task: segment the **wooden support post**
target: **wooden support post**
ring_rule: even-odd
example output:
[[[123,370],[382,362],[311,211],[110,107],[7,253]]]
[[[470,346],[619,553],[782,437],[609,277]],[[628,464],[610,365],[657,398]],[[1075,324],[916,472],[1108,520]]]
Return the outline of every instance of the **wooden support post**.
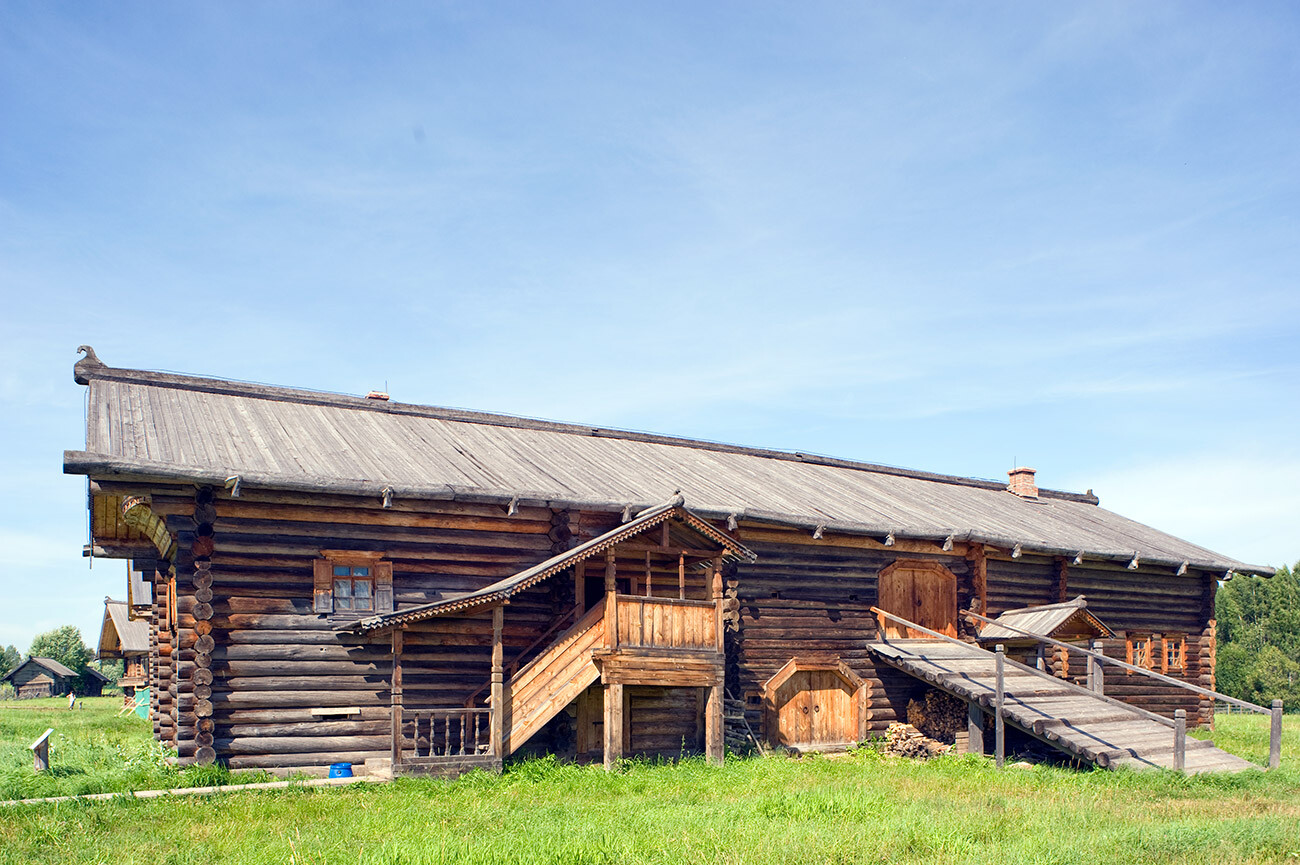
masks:
[[[1002,768],[1005,760],[1004,723],[1004,702],[1005,698],[1004,677],[1004,669],[1005,649],[1002,644],[997,644],[995,651],[996,681],[995,704],[995,760],[997,768]]]
[[[1186,744],[1186,711],[1180,708],[1175,711],[1174,741],[1173,754],[1173,770],[1181,772],[1185,770]]]
[[[978,601],[978,613],[985,616],[989,615],[987,604],[987,562],[982,544],[972,543],[967,554],[971,562],[971,571],[975,594]]]
[[[714,610],[716,649],[720,653],[725,651],[724,630],[724,618],[722,606],[723,599],[722,559],[719,557],[714,559],[714,563],[712,579],[712,597],[714,605]]]
[[[604,766],[606,770],[614,769],[623,756],[624,727],[624,685],[616,683],[605,684],[604,703]]]
[[[724,762],[724,687],[721,682],[708,688],[705,715],[706,758],[711,764],[720,765]]]
[[[679,599],[685,599],[685,553],[679,555],[679,566],[678,570],[679,582]]]
[[[37,772],[47,771],[49,768],[49,739],[54,731],[53,728],[48,728],[30,747],[34,756],[34,770]]]
[[[1280,765],[1281,743],[1283,712],[1283,701],[1279,699],[1274,699],[1271,704],[1271,715],[1269,757],[1268,769],[1277,769]]]
[[[984,745],[984,715],[983,711],[977,702],[969,702],[967,716],[968,740],[968,752],[982,755],[986,753]]]
[[[585,563],[580,562],[574,566],[575,598],[575,603],[577,610],[577,617],[579,618],[585,613]]]
[[[404,638],[404,631],[399,628],[393,630],[391,637],[392,643],[392,677],[390,690],[391,718],[391,762],[394,775],[396,775],[401,761],[403,714],[402,656]]]
[[[491,721],[490,752],[494,757],[505,758],[508,744],[505,734],[505,694],[503,656],[503,619],[504,607],[499,605],[493,609],[493,638],[491,662]]]
[[[606,647],[610,649],[616,648],[618,644],[617,621],[617,606],[616,595],[617,591],[616,578],[616,563],[614,549],[610,548],[606,553],[605,589],[606,603],[604,614]]]
[[[1087,668],[1087,685],[1088,689],[1098,694],[1104,694],[1104,672],[1101,663],[1089,655],[1086,660]],[[1099,641],[1094,638],[1089,640],[1089,650],[1093,652],[1100,652]]]
[[[651,561],[651,553],[647,550],[645,554],[645,573],[646,577],[645,596],[650,598],[653,594],[652,585],[653,580]]]

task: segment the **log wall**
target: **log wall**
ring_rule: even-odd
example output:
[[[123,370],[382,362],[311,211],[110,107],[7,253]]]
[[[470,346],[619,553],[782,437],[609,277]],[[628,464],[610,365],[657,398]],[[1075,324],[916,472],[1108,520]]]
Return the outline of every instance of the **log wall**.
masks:
[[[842,661],[866,681],[868,688],[868,735],[883,733],[888,724],[905,716],[907,699],[925,687],[915,680],[871,659],[865,644],[878,638],[876,618],[869,608],[876,604],[878,571],[900,558],[939,562],[957,576],[958,608],[969,608],[973,589],[969,562],[959,554],[943,554],[935,544],[903,544],[900,550],[850,537],[830,537],[814,542],[809,533],[742,525],[737,534],[757,555],[757,561],[739,566],[727,578],[728,597],[734,597],[734,611],[729,611],[727,635],[727,686],[745,705],[746,720],[758,735],[771,737],[762,727],[765,715],[755,697],[766,681],[794,656],[810,661]]]
[[[176,564],[179,616],[169,619],[165,574],[155,578],[151,678],[155,734],[188,761],[202,760],[204,747],[235,768],[319,768],[336,761],[360,762],[389,754],[391,650],[388,634],[362,637],[334,630],[342,618],[313,611],[313,563],[324,549],[382,552],[393,565],[394,607],[402,609],[484,586],[620,524],[622,515],[522,507],[511,516],[503,506],[452,502],[396,502],[387,510],[376,500],[245,490],[238,500],[219,490],[209,502],[192,487],[117,485],[115,491],[146,492],[181,544]],[[756,562],[728,569],[725,581],[727,688],[745,706],[746,720],[760,736],[763,712],[753,696],[790,657],[843,661],[868,684],[867,731],[877,735],[906,712],[906,701],[925,689],[919,682],[871,659],[865,645],[876,638],[877,573],[900,558],[939,562],[956,575],[959,608],[970,609],[978,601],[977,567],[962,548],[944,553],[937,544],[901,540],[891,547],[863,537],[830,535],[815,541],[807,531],[744,522],[736,533],[759,556]],[[1115,629],[1186,633],[1188,679],[1213,684],[1213,578],[1093,566],[1065,569],[1053,558],[990,555],[985,564],[989,613],[1085,593],[1091,609]],[[492,617],[485,613],[431,620],[406,630],[404,655],[404,704],[411,708],[459,707],[489,679]],[[698,689],[630,689],[627,752],[674,756],[698,737]],[[574,602],[574,580],[562,574],[511,600],[504,617],[505,660],[509,664]],[[1108,692],[1169,715],[1180,706],[1207,723],[1211,717],[1205,703],[1135,678],[1119,681],[1110,673]],[[645,559],[619,558],[620,592],[645,592]],[[655,594],[676,595],[676,564],[666,559],[651,562]],[[687,597],[708,598],[707,573],[690,570]],[[603,584],[604,564],[589,564],[585,579]],[[1105,650],[1123,658],[1120,640]],[[962,636],[973,637],[973,628],[963,619]],[[356,710],[332,714],[311,711],[332,708]]]

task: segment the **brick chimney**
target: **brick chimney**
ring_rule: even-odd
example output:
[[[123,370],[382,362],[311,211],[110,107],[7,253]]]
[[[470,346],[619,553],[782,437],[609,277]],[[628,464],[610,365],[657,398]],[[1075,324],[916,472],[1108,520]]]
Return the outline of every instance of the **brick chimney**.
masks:
[[[1007,490],[1023,498],[1031,498],[1036,499],[1038,495],[1038,489],[1035,479],[1036,470],[1028,467],[1019,467],[1008,471],[1009,479]]]

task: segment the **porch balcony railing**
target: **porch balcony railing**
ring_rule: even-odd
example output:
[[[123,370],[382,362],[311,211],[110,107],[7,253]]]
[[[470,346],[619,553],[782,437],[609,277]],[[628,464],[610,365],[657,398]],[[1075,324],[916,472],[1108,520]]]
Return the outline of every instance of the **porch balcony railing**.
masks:
[[[616,604],[612,633],[609,637],[609,648],[677,649],[699,651],[719,651],[717,605],[713,601],[619,594],[615,596]]]

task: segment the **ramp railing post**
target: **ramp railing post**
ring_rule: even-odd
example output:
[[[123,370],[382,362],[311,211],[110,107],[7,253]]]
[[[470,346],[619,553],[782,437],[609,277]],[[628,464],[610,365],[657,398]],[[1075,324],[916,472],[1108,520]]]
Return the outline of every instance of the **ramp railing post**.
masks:
[[[1087,686],[1089,690],[1099,694],[1104,694],[1104,673],[1100,661],[1089,655],[1086,660],[1087,666]],[[1089,639],[1089,650],[1093,652],[1100,652],[1097,638]]]
[[[995,762],[998,769],[1002,768],[1005,760],[1004,723],[1004,700],[1005,696],[1004,681],[1004,666],[1005,650],[1004,645],[998,644],[995,650],[996,680],[995,705]]]
[[[1271,715],[1269,757],[1269,769],[1277,769],[1280,764],[1283,705],[1283,701],[1279,699],[1274,699],[1271,704]]]
[[[1186,709],[1176,709],[1175,714],[1173,764],[1174,770],[1181,772],[1185,770],[1186,739]]]
[[[978,702],[972,701],[968,705],[967,721],[968,739],[968,753],[984,755],[986,751],[984,745],[984,714]]]

